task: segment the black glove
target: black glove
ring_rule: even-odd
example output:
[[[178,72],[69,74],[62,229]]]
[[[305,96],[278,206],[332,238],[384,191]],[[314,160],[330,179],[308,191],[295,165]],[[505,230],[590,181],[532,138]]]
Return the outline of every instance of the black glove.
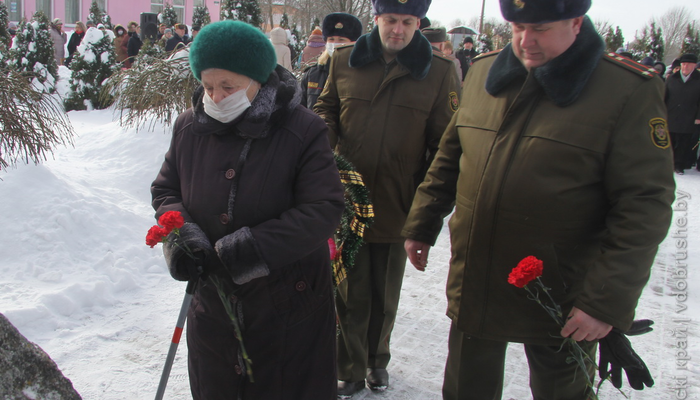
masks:
[[[164,257],[170,273],[173,278],[180,281],[188,281],[196,279],[206,272],[204,269],[207,264],[206,260],[208,255],[214,254],[214,250],[205,234],[197,224],[187,222],[183,227],[179,229],[179,236],[171,231],[163,245]],[[189,255],[187,249],[196,257],[194,259]]]
[[[190,281],[199,279],[205,272],[204,268],[206,257],[205,251],[197,251],[193,254],[195,258],[185,255],[181,257],[176,264],[175,271],[171,270],[170,269],[171,275],[174,279],[182,281]]]
[[[654,322],[650,320],[635,320],[628,332],[623,332],[614,327],[609,334],[599,341],[599,377],[604,380],[609,376],[613,386],[619,389],[622,385],[622,369],[624,369],[629,383],[632,388],[636,390],[643,390],[644,386],[651,387],[654,385],[654,381],[646,365],[633,349],[627,335],[631,336],[643,334],[654,330],[650,327]]]

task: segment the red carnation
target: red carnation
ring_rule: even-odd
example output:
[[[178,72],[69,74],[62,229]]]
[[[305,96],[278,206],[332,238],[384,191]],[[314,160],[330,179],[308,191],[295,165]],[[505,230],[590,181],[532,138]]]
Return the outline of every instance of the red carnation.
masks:
[[[533,256],[528,256],[519,262],[517,266],[512,270],[508,278],[508,283],[509,283],[519,288],[523,288],[531,281],[542,275],[543,267],[543,262],[535,257]]]
[[[184,219],[179,211],[167,211],[159,218],[158,223],[166,230],[166,235],[175,228],[180,229],[184,224]]]
[[[329,238],[328,241],[329,250],[330,254],[330,258],[331,260],[335,260],[337,252],[337,250],[335,242],[333,238]]]
[[[154,224],[149,230],[146,237],[146,244],[152,248],[159,243],[168,235],[168,231],[161,227]]]

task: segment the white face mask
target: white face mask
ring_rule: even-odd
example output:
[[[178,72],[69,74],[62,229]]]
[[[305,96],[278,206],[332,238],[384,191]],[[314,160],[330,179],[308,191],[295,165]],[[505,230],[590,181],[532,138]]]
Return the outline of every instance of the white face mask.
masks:
[[[252,83],[252,78],[247,88],[246,89],[240,90],[228,96],[216,104],[206,91],[205,92],[203,99],[204,110],[207,115],[223,123],[227,123],[232,121],[243,113],[251,104],[246,94]]]
[[[331,57],[336,47],[338,47],[344,44],[345,43],[333,43],[327,42],[325,48],[328,53]]]

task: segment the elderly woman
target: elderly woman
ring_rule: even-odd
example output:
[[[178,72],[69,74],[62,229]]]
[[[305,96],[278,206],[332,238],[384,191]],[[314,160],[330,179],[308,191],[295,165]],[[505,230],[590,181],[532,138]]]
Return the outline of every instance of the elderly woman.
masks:
[[[292,74],[276,64],[275,50],[261,31],[243,22],[227,20],[206,25],[191,44],[189,58],[194,76],[203,83],[193,96],[193,107],[181,114],[175,122],[171,144],[159,173],[151,188],[157,218],[167,211],[179,211],[186,221],[179,238],[171,234],[163,250],[171,275],[178,280],[201,279],[188,314],[187,336],[190,386],[194,399],[335,399],[337,387],[335,359],[335,317],[328,242],[339,222],[344,205],[343,190],[328,142],[326,124],[313,113],[300,105],[299,85]],[[217,289],[221,289],[242,330],[242,342],[252,363],[252,377],[247,374],[242,350]],[[182,241],[195,254],[194,260],[183,251]]]

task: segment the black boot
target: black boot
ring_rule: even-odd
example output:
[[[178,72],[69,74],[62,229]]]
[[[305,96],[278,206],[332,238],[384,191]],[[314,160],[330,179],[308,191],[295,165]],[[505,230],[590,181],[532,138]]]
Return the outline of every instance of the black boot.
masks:
[[[370,389],[378,391],[383,391],[387,388],[389,380],[389,376],[387,370],[383,368],[367,368],[367,383]]]
[[[365,380],[354,382],[348,381],[344,381],[340,380],[338,383],[338,390],[337,397],[341,399],[346,399],[350,398],[355,394],[360,391],[364,389],[365,385]]]

